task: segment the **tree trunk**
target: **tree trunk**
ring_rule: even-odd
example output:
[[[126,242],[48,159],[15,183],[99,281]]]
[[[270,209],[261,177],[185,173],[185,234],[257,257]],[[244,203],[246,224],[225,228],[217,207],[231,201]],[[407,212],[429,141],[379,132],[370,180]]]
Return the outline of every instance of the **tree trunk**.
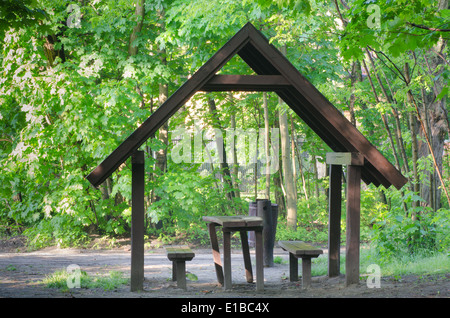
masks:
[[[351,81],[350,85],[351,93],[349,104],[350,121],[356,128],[356,120],[354,110],[354,106],[356,101],[356,97],[354,93],[354,87],[357,82],[362,82],[361,64],[358,60],[352,63],[352,65],[350,77]]]
[[[387,132],[390,144],[396,163],[397,169],[401,170],[401,166],[400,163],[395,146],[392,134],[389,125],[387,117],[382,113],[380,113],[386,132]],[[363,64],[366,71],[375,99],[375,100],[378,104],[380,101],[368,69],[365,62],[363,60]],[[367,50],[367,54],[372,63],[373,70],[380,86],[382,86],[382,84],[377,74],[376,73],[375,67],[368,51]]]
[[[428,178],[422,182],[421,197],[426,201],[426,205],[431,207],[436,211],[441,207],[440,198],[442,193],[440,180],[436,169],[442,172],[444,143],[447,135],[447,125],[445,109],[446,105],[446,96],[440,100],[436,100],[436,96],[441,92],[443,85],[442,81],[438,75],[442,71],[436,71],[441,63],[442,65],[442,61],[437,55],[430,58],[426,58],[429,74],[434,78],[439,78],[438,80],[434,81],[433,90],[428,94],[424,93],[423,100],[423,117],[425,126],[430,140],[437,166],[431,173],[427,173]],[[423,130],[421,131],[418,146],[419,157],[424,157],[430,155],[430,150],[426,142],[421,141],[425,138]]]
[[[420,186],[418,174],[417,159],[418,161],[418,144],[417,137],[418,131],[417,126],[417,119],[412,110],[411,112],[410,110],[409,115],[410,132],[412,141],[412,156],[413,172],[412,189],[415,194],[420,194]],[[405,63],[404,68],[404,74],[406,79],[408,83],[410,82],[409,67],[408,63]],[[414,221],[416,219],[416,215],[415,208],[419,206],[419,201],[413,201],[412,204],[413,211],[411,217]],[[408,103],[412,103],[412,102],[408,95]]]
[[[168,136],[169,124],[167,120],[159,129],[159,134],[158,138],[165,146],[164,148],[159,150],[156,154],[156,161],[155,166],[161,173],[165,173],[167,168],[167,154]],[[168,85],[165,83],[159,83],[159,93],[158,102],[160,107],[167,99],[168,97]],[[159,49],[158,52],[162,65],[167,65],[167,54],[165,49]],[[165,14],[164,10],[159,12],[161,32],[165,31],[165,21],[164,23]]]
[[[137,54],[138,48],[134,43],[142,29],[144,17],[145,15],[145,10],[144,6],[145,2],[144,0],[136,0],[136,5],[135,14],[137,18],[137,22],[133,29],[133,30],[130,36],[128,50],[128,54],[129,56],[133,56]]]
[[[269,137],[269,129],[270,131],[269,122],[269,118],[268,107],[267,94],[265,91],[263,94],[264,122],[265,124],[265,155],[266,159],[265,184],[265,197],[270,200],[270,167],[269,163],[270,158]]]
[[[239,168],[237,156],[236,145],[236,138],[233,134],[233,142],[231,146],[232,163],[231,172],[232,182],[236,197],[240,198],[240,193],[238,181],[238,168]],[[236,128],[236,124],[235,113],[234,111],[231,115],[231,128],[234,132]],[[234,106],[234,104],[232,92],[229,92],[229,98],[232,105]],[[232,108],[235,109],[235,107]]]
[[[282,173],[281,173],[283,165],[282,160],[280,156],[276,156],[277,159],[278,157],[279,163],[279,170],[277,171],[273,174],[274,194],[276,203],[278,206],[278,212],[280,216],[285,216],[286,212],[286,203],[282,188],[283,188],[282,183],[283,182],[282,177]],[[279,122],[278,118],[275,117],[274,122],[274,126],[275,128],[279,128]]]
[[[297,177],[296,162],[295,158],[296,158],[295,154],[295,150],[296,146],[295,145],[296,141],[296,136],[293,121],[292,116],[290,116],[291,136],[291,155],[292,167],[293,175],[294,189],[295,197],[295,201],[296,203],[298,198],[297,181]]]
[[[295,190],[293,176],[291,159],[290,152],[290,147],[288,126],[286,110],[280,109],[279,112],[279,117],[280,133],[281,141],[282,159],[283,173],[286,195],[287,211],[287,227],[292,230],[296,230],[297,226],[297,203],[295,199]]]
[[[235,196],[235,191],[233,190],[233,186],[229,166],[227,162],[226,155],[225,143],[222,137],[216,137],[217,150],[219,153],[221,171],[223,178],[224,187],[226,190],[226,196],[231,202]],[[214,124],[217,128],[222,129],[222,126],[219,119],[217,115],[217,110],[215,102],[213,98],[208,97],[208,103],[210,112],[214,120]]]

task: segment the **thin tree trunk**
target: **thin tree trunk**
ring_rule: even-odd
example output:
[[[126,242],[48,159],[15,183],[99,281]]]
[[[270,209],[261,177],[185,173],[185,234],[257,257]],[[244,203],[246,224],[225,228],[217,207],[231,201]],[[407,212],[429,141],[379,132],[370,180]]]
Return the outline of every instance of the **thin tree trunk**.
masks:
[[[356,97],[354,93],[354,87],[357,82],[361,82],[362,80],[361,68],[361,64],[358,60],[352,63],[352,64],[350,77],[351,81],[350,85],[351,93],[349,104],[350,122],[356,127],[356,120],[355,116],[354,107],[356,101]]]
[[[287,213],[287,227],[292,230],[297,230],[297,203],[295,198],[296,196],[293,177],[289,143],[289,134],[287,117],[286,110],[280,108],[279,113],[279,119],[281,142],[282,157],[284,176],[284,180],[286,193]],[[282,51],[283,54],[286,55],[286,46],[283,46]],[[280,98],[279,101],[280,105],[282,105],[282,101]]]
[[[137,22],[133,29],[129,39],[128,54],[130,56],[134,56],[136,55],[138,51],[138,47],[134,43],[142,29],[145,13],[145,0],[136,0],[136,5],[135,14],[137,18]]]
[[[398,169],[401,170],[401,167],[400,163],[395,146],[391,130],[390,129],[388,121],[386,116],[382,113],[380,113],[386,132],[387,132],[390,144],[396,163]],[[365,61],[363,61],[363,64],[366,71],[375,99],[375,100],[378,104],[380,101],[374,85]],[[374,68],[374,72],[377,78],[377,80],[379,80],[378,75],[377,77],[376,72]],[[369,55],[369,59],[371,60],[370,55],[367,50],[367,55]],[[375,66],[372,63],[373,67]],[[380,81],[379,84],[381,84]]]
[[[231,180],[231,176],[229,166],[226,159],[225,143],[223,138],[216,138],[216,143],[218,148],[217,149],[219,153],[221,171],[223,178],[224,185],[227,190],[226,195],[231,202],[235,196],[235,192],[233,189],[233,185]],[[208,97],[208,103],[210,112],[215,121],[215,125],[220,129],[223,129],[219,119],[217,115],[217,110],[215,102],[213,98]]]
[[[268,107],[267,94],[265,91],[263,94],[264,122],[265,126],[265,152],[266,162],[265,183],[265,197],[270,200],[270,164],[269,166],[270,161],[269,134],[270,127],[269,126],[269,118]]]
[[[236,197],[240,198],[240,193],[238,181],[238,171],[239,167],[238,163],[235,138],[237,137],[233,136],[233,142],[231,146],[232,157],[233,161],[231,169],[231,173],[233,188],[235,189],[235,193]],[[231,115],[231,128],[234,132],[236,128],[236,124],[235,113],[234,111]],[[231,103],[234,104],[232,92],[229,92],[229,98]],[[235,109],[235,107],[232,108]]]
[[[418,169],[417,165],[418,155],[417,136],[418,132],[417,125],[417,121],[416,117],[412,111],[409,112],[410,132],[412,140],[412,154],[413,174],[413,178],[412,182],[413,192],[416,194],[420,194],[420,186],[418,174]],[[416,209],[419,205],[419,201],[412,201],[412,213],[411,218],[416,221]],[[409,67],[408,63],[405,63],[404,68],[404,75],[407,81],[407,85],[410,82]],[[412,96],[408,95],[408,102],[412,104]]]
[[[297,211],[295,197],[295,189],[293,181],[292,164],[290,158],[289,135],[286,110],[279,110],[279,114],[280,132],[281,142],[283,174],[286,194],[287,211],[287,227],[292,230],[296,230],[297,222]]]
[[[295,196],[295,200],[297,203],[298,196],[297,191],[298,193],[297,186],[297,178],[295,154],[295,140],[296,138],[294,126],[292,116],[290,116],[291,136],[291,156],[292,166],[293,176],[294,186]]]
[[[280,216],[285,216],[286,212],[286,204],[285,197],[283,193],[283,185],[282,173],[281,173],[283,165],[281,157],[277,154],[276,158],[279,160],[278,171],[273,174],[274,194],[276,202],[278,206],[278,211]],[[279,128],[279,121],[277,117],[275,117],[274,122],[274,126],[275,128]]]

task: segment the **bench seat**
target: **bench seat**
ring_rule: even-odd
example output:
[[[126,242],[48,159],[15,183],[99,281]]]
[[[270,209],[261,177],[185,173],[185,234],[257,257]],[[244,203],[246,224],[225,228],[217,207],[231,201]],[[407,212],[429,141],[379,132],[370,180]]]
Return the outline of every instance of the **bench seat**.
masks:
[[[164,247],[166,251],[167,256],[170,261],[172,261],[172,280],[177,282],[177,286],[185,290],[187,289],[186,282],[186,267],[185,262],[190,261],[195,257],[195,253],[187,246],[167,245]]]
[[[279,241],[278,244],[281,248],[289,253],[290,282],[298,281],[298,258],[302,258],[302,284],[303,288],[308,288],[311,284],[311,258],[316,258],[324,252],[322,250],[301,241]]]

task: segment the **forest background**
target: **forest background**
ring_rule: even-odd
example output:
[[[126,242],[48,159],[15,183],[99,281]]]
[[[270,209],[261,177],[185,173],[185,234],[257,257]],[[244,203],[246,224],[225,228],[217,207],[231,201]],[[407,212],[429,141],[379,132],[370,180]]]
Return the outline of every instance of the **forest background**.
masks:
[[[148,117],[232,36],[249,21],[258,28],[322,94],[326,96],[410,181],[401,190],[363,185],[361,196],[361,239],[371,243],[381,257],[388,258],[399,253],[448,251],[450,242],[450,165],[448,99],[450,14],[448,0],[410,0],[406,1],[234,0],[95,0],[67,1],[45,0],[1,0],[0,5],[1,74],[0,79],[0,231],[2,235],[22,234],[26,236],[30,247],[37,248],[52,244],[63,247],[85,244],[93,234],[115,238],[130,235],[131,163],[126,162],[96,190],[84,178]],[[198,93],[140,148],[146,152],[146,235],[207,242],[208,236],[202,216],[210,214],[248,214],[249,202],[266,197],[277,204],[279,212],[277,239],[298,239],[306,241],[327,242],[328,213],[326,153],[332,150],[273,93],[241,93]],[[215,128],[226,134],[227,129],[280,129],[279,170],[266,174],[262,152],[255,163],[242,161],[243,150],[230,143],[222,145],[232,157],[225,162],[174,162],[171,157],[172,150],[181,141],[172,133],[179,127],[203,136],[205,156],[215,156],[221,143],[210,131]],[[220,71],[225,74],[253,74],[244,62],[236,56]],[[345,233],[345,177],[344,173],[342,229]]]

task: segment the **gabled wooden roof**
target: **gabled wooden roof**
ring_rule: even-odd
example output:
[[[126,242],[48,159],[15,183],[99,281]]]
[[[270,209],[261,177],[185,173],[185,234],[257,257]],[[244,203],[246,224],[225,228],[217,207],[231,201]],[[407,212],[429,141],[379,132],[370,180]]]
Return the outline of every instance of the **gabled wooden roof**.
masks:
[[[246,91],[275,91],[302,119],[306,124],[312,128],[327,145],[336,152],[360,152],[364,157],[364,164],[362,168],[362,179],[366,184],[382,185],[387,188],[394,185],[398,190],[408,181],[332,104],[292,65],[282,53],[277,50],[252,24],[248,23],[239,31],[220,49],[189,79],[172,95],[136,130],[99,165],[86,177],[96,188],[108,177],[170,118],[183,105],[198,91],[225,91],[229,90]],[[237,53],[258,75],[253,76],[229,75],[215,75]]]

